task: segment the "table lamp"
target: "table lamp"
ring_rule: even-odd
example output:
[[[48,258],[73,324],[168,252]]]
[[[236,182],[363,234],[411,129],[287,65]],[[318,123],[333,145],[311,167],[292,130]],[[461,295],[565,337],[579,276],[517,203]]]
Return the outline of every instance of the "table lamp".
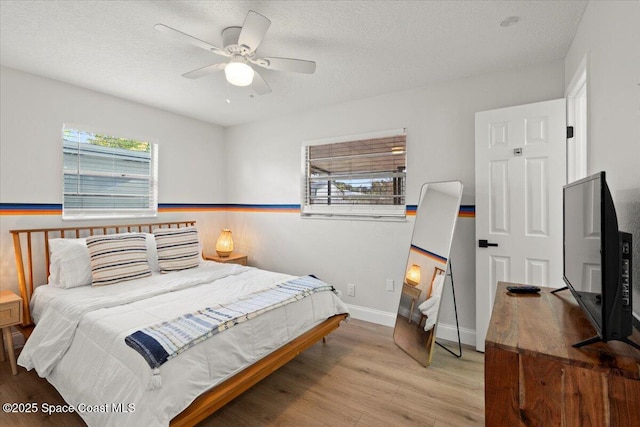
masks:
[[[421,273],[420,266],[416,264],[413,264],[409,269],[406,274],[405,279],[406,283],[413,286],[417,286],[419,284],[421,277]]]
[[[219,257],[228,257],[233,252],[234,246],[231,234],[232,234],[230,229],[223,229],[216,243],[215,249]]]

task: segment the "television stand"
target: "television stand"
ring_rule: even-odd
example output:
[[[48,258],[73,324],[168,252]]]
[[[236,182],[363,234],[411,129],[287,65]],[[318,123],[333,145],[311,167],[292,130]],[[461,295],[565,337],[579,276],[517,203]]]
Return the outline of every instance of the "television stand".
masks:
[[[627,338],[624,338],[620,340],[620,341],[624,342],[630,345],[639,350],[640,350],[640,345],[632,341]]]
[[[595,336],[590,338],[580,341],[572,345],[575,348],[579,348],[591,344],[598,342],[604,342],[601,337]],[[622,338],[609,340],[612,341],[620,341],[625,343],[639,350],[640,350],[640,344],[634,342],[625,337]],[[555,289],[549,292],[551,294],[555,294],[558,292],[569,289],[566,285],[565,287]]]
[[[595,336],[578,342],[572,345],[572,347],[577,348],[594,343],[599,342],[603,342],[602,340],[599,336]]]
[[[578,348],[587,345],[598,342],[604,342],[599,336],[596,336],[589,338],[579,342],[572,345],[574,348]],[[632,341],[627,338],[623,338],[614,341],[620,341],[632,346],[633,347],[639,350],[640,350],[640,345]],[[614,340],[609,340],[612,341]]]
[[[485,422],[487,426],[522,425],[558,426],[562,425],[627,426],[638,426],[638,404],[640,397],[640,351],[631,346],[613,341],[597,343],[586,349],[577,349],[571,344],[594,334],[593,327],[573,297],[567,293],[551,295],[553,289],[542,287],[540,294],[527,294],[511,296],[505,287],[519,284],[499,282],[495,294],[495,301],[486,338],[485,353]],[[640,331],[634,330],[631,339],[640,343]]]

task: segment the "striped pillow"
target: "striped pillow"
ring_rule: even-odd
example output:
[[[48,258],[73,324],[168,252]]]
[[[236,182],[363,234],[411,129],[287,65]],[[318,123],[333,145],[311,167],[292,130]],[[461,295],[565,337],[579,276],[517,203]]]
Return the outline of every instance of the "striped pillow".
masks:
[[[197,229],[194,227],[185,227],[181,228],[174,228],[154,229],[153,233],[155,236],[158,255],[158,262],[161,273],[165,273],[193,268],[199,266],[201,255],[200,257],[199,243]]]
[[[89,252],[93,282],[93,286],[109,285],[124,281],[150,276],[151,274],[147,260],[146,247],[146,238],[144,234],[132,233],[105,235],[87,237],[86,242]]]

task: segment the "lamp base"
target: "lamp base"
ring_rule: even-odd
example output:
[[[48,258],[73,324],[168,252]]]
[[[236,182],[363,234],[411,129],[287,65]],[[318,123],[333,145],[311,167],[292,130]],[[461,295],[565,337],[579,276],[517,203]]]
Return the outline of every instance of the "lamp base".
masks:
[[[228,257],[231,255],[232,251],[220,251],[216,250],[216,252],[218,255],[218,256],[223,258]]]

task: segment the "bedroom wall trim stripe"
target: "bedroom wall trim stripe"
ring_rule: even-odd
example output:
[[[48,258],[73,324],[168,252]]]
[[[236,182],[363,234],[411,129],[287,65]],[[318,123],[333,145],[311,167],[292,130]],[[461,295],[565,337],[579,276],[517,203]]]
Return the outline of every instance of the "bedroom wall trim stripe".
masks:
[[[164,204],[158,203],[158,211],[162,213],[175,212],[207,212],[205,211],[214,212],[223,212],[227,210],[225,204],[196,204],[176,203]]]
[[[205,204],[183,203],[163,203],[158,205],[158,210],[160,213],[181,212],[240,212],[285,213],[300,213],[300,204]],[[62,215],[62,204],[34,203],[0,203],[0,215]],[[464,218],[475,218],[475,205],[461,205],[459,212],[459,217]],[[415,216],[418,205],[406,205],[406,212],[407,216]]]
[[[441,256],[412,244],[410,247],[410,250],[426,257],[432,259],[437,262],[439,262],[445,264],[447,263],[447,258]]]
[[[270,212],[293,213],[300,213],[300,204],[227,204],[227,211],[238,212]]]
[[[462,217],[475,218],[475,205],[461,205],[460,208],[459,213],[459,217]]]
[[[46,204],[42,203],[36,204],[12,203],[0,203],[0,215],[62,215],[62,204]]]

